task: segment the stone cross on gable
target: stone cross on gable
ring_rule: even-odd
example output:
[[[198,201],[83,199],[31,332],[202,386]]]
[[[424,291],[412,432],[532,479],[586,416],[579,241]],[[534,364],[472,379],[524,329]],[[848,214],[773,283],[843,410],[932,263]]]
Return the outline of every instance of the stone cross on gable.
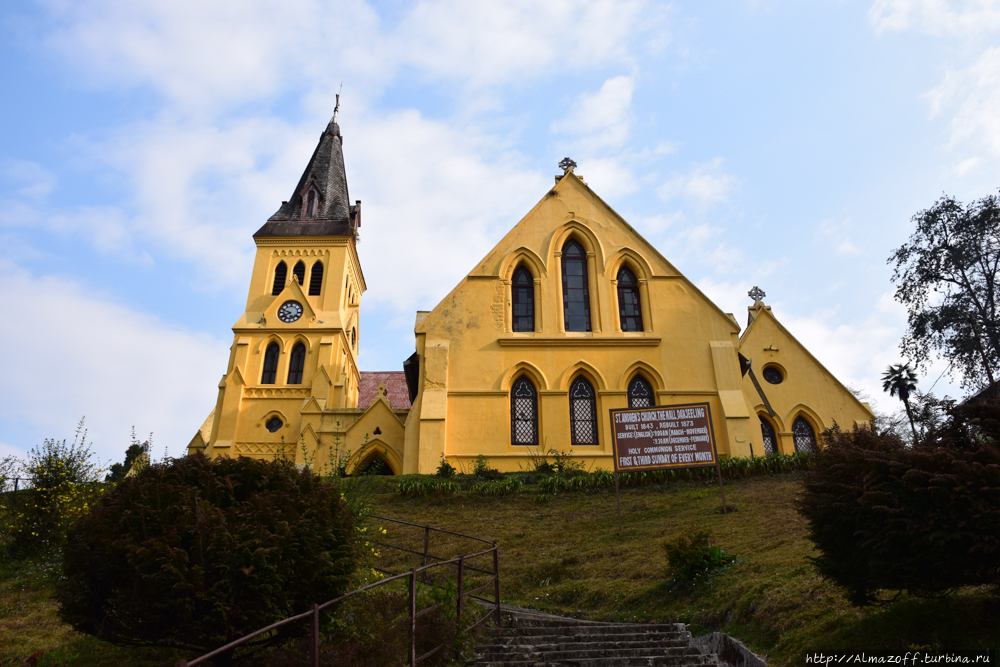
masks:
[[[765,292],[758,287],[759,286],[755,286],[748,292],[748,296],[756,302],[761,301],[766,296]]]
[[[565,173],[577,166],[577,163],[570,158],[566,157],[560,161],[558,166],[563,169],[564,173]]]

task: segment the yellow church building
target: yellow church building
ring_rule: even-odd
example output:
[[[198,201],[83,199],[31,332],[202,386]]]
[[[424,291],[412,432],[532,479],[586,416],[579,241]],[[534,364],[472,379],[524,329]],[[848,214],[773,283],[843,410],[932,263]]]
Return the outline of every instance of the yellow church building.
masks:
[[[744,332],[733,314],[724,313],[574,173],[575,163],[565,158],[555,184],[434,309],[415,313],[415,352],[398,372],[362,372],[356,364],[361,337],[359,310],[366,284],[356,249],[362,202],[349,202],[340,131],[335,117],[326,128],[290,199],[253,235],[257,249],[245,312],[236,323],[227,372],[220,382],[216,406],[188,447],[211,456],[287,457],[324,471],[343,458],[349,471],[375,463],[392,474],[433,473],[443,459],[465,470],[482,453],[503,472],[529,468],[532,454],[554,450],[571,453],[588,466],[613,468],[609,409],[708,401],[720,456],[739,457],[815,450],[819,433],[835,424],[848,428],[871,419],[873,413],[816,360],[776,318],[756,287]]]

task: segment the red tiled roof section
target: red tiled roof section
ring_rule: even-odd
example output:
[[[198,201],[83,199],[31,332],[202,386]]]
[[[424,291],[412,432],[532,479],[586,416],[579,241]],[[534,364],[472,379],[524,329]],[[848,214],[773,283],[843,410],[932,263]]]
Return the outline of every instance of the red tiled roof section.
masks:
[[[387,395],[390,405],[394,409],[403,409],[411,407],[404,371],[395,371],[393,372],[360,372],[358,408],[368,408],[378,396],[377,390],[379,383],[384,383],[387,390]]]

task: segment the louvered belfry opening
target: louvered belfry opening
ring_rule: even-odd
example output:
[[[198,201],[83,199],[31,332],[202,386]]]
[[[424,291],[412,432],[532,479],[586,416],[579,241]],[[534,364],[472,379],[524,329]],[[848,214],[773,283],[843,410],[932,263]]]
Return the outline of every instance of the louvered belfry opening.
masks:
[[[293,274],[298,280],[299,285],[302,286],[305,284],[305,274],[306,268],[304,262],[300,260],[295,265],[293,269]]]
[[[526,267],[521,266],[514,273],[512,277],[512,331],[517,332],[531,332],[535,331],[534,318],[534,282],[532,274]]]
[[[521,376],[513,385],[511,389],[511,441],[513,445],[538,446],[538,417],[537,394],[533,384],[527,377]]]
[[[308,295],[311,296],[318,296],[321,292],[323,273],[323,265],[321,261],[317,261],[312,265]]]
[[[591,325],[589,305],[589,291],[586,253],[581,245],[574,240],[569,240],[563,247],[561,258],[562,270],[564,313],[565,331],[573,331],[588,332],[592,330]]]
[[[582,376],[575,379],[570,389],[570,409],[572,442],[573,446],[584,445],[598,445],[596,410],[596,400],[593,386]]]
[[[773,455],[778,453],[777,438],[773,427],[764,417],[759,415],[761,426],[763,444],[765,456]]]
[[[801,416],[794,419],[792,430],[794,443],[796,452],[811,453],[815,453],[817,450],[816,436],[813,428],[807,420]]]
[[[288,376],[288,384],[302,384],[305,356],[305,347],[303,343],[299,342],[293,348],[290,356]]]
[[[263,369],[261,379],[261,384],[275,384],[280,349],[277,343],[273,342],[267,346],[264,357]]]
[[[656,404],[652,387],[648,381],[641,375],[636,375],[631,381],[628,386],[627,392],[629,408],[645,408],[652,407]]]
[[[272,295],[278,295],[283,289],[285,285],[287,277],[287,264],[281,260],[275,268],[274,279],[272,291]]]
[[[621,330],[625,332],[636,332],[643,331],[643,325],[638,281],[632,271],[623,266],[619,271],[617,277],[617,288]]]

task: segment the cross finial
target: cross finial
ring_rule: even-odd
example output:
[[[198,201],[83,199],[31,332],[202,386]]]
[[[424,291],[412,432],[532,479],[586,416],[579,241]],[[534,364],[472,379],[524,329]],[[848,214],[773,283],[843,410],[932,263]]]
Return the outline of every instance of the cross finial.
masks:
[[[570,158],[566,157],[560,161],[558,166],[564,170],[564,174],[568,172],[577,166],[577,163]]]
[[[765,292],[758,287],[759,286],[755,286],[748,292],[748,296],[756,302],[761,301],[766,296]]]

